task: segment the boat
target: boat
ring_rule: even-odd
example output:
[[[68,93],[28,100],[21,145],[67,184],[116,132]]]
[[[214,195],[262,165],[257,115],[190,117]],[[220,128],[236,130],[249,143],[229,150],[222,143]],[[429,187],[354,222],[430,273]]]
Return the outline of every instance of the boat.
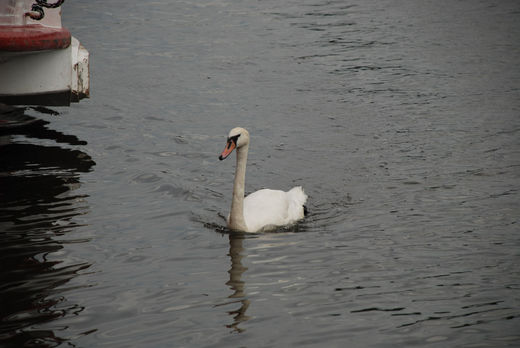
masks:
[[[90,90],[89,63],[89,53],[71,33],[61,24],[61,6],[65,0],[0,0],[0,103],[17,105],[67,106],[89,96]]]

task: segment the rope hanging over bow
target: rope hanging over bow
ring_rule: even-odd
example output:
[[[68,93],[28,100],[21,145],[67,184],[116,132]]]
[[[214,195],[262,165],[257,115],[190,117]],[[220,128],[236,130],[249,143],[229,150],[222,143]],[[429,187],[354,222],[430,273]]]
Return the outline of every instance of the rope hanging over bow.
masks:
[[[27,12],[26,15],[35,20],[39,20],[43,19],[45,15],[44,10],[44,8],[57,8],[59,7],[63,4],[65,0],[58,0],[54,3],[47,3],[47,0],[36,0],[36,3],[32,5],[31,10],[32,11]]]

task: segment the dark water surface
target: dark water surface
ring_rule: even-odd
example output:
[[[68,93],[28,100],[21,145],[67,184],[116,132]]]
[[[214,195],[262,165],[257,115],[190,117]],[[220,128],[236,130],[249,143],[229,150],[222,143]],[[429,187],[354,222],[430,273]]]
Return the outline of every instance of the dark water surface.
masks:
[[[516,347],[520,346],[520,3],[516,1],[295,1],[255,0],[151,1],[67,1],[63,6],[64,23],[91,52],[92,97],[68,108],[57,108],[59,115],[25,111],[50,122],[0,138],[0,215],[1,301],[0,346],[127,347]],[[298,225],[278,232],[258,235],[228,234],[222,218],[229,212],[234,160],[218,161],[228,130],[238,125],[248,128],[252,136],[246,190],[250,192],[265,187],[284,189],[301,184],[309,195],[309,216]]]

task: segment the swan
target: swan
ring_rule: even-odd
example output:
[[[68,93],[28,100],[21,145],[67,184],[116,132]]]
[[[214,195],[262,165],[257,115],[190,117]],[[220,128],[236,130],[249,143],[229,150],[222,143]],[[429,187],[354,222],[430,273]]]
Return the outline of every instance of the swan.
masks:
[[[223,160],[226,158],[236,149],[236,165],[232,199],[231,210],[227,220],[227,225],[229,229],[238,231],[249,232],[259,232],[294,223],[304,217],[304,205],[308,197],[301,186],[297,186],[286,192],[280,190],[262,189],[244,197],[244,193],[246,166],[250,139],[249,133],[246,129],[239,127],[235,127],[229,133],[226,145],[218,159]]]

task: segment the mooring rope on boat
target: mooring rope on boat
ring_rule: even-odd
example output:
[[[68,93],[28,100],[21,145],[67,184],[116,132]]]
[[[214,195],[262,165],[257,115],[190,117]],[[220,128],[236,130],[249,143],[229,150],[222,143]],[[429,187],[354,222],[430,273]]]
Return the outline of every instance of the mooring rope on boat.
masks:
[[[25,14],[35,20],[39,20],[43,19],[45,15],[44,10],[44,8],[57,8],[63,4],[65,0],[58,0],[54,3],[47,3],[47,0],[36,0],[36,3],[32,5],[31,10]]]

